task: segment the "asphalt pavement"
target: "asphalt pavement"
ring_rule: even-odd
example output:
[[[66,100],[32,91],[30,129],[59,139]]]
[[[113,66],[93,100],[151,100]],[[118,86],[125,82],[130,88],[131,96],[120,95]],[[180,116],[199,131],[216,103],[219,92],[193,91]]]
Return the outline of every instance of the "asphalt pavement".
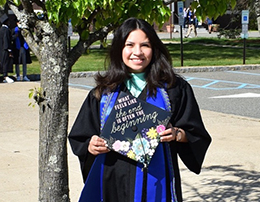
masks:
[[[260,137],[259,133],[260,125],[260,119],[223,113],[215,112],[208,110],[201,110],[205,126],[211,135],[213,140],[207,153],[200,176],[187,170],[185,166],[180,162],[183,193],[184,201],[191,202],[220,202],[224,201],[229,202],[246,201],[255,202],[259,201],[260,191],[260,160],[259,156],[260,150]],[[39,118],[38,107],[28,107],[28,104],[33,101],[28,98],[29,89],[40,86],[39,82],[17,82],[10,84],[0,83],[0,176],[0,202],[33,202],[38,201],[38,154]],[[83,185],[78,161],[77,157],[73,155],[69,146],[68,147],[69,181],[71,202],[77,202]],[[69,87],[69,131],[83,102],[89,91],[84,89]]]
[[[207,153],[202,171],[200,175],[196,175],[188,171],[181,163],[181,171],[183,190],[184,200],[197,202],[202,201],[259,201],[260,191],[260,159],[258,155],[260,151],[259,143],[260,139],[259,133],[260,125],[260,119],[251,118],[214,112],[206,110],[201,111],[205,125],[212,137],[213,141]],[[27,106],[31,101],[28,97],[29,89],[39,86],[39,82],[16,82],[12,84],[0,83],[0,121],[1,125],[0,138],[0,202],[33,202],[37,201],[38,193],[38,138],[39,132],[38,111],[38,107],[33,108]],[[77,201],[83,186],[79,165],[77,157],[72,154],[70,147],[68,147],[70,196],[72,202]],[[79,109],[87,94],[88,90],[70,87],[69,129],[74,121]]]

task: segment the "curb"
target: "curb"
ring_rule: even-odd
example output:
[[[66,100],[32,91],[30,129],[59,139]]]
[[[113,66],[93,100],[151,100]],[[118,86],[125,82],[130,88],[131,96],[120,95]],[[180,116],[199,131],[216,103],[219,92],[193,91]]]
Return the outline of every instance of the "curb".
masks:
[[[250,64],[252,65],[239,65],[221,66],[201,66],[183,67],[178,67],[174,68],[176,74],[177,73],[186,73],[207,72],[226,71],[230,71],[247,70],[253,70],[260,69],[260,64],[255,64],[257,65]],[[98,72],[96,71],[87,71],[85,72],[71,72],[69,78],[83,78],[92,77]],[[32,75],[28,75],[28,78],[32,81],[39,81],[40,79],[40,75],[38,74],[34,74]],[[0,77],[0,81],[1,83],[1,79]],[[102,72],[104,71],[99,71]]]
[[[210,66],[204,67],[206,66],[200,67],[195,67],[197,66],[191,67],[185,67],[175,68],[175,72],[178,73],[198,72],[208,72],[225,71],[229,71],[246,70],[251,70],[260,69],[260,65],[256,64],[258,65],[239,65],[221,66]]]
[[[260,64],[255,64],[257,65],[239,65],[221,66],[210,66],[204,67],[206,66],[200,67],[201,66],[185,67],[180,67],[174,68],[176,73],[184,73],[193,72],[191,73],[200,72],[209,72],[224,71],[228,71],[247,70],[253,70],[260,69]],[[76,78],[93,77],[96,73],[98,71],[88,71],[84,72],[71,72],[70,74],[70,78]],[[100,72],[102,72],[101,70]]]

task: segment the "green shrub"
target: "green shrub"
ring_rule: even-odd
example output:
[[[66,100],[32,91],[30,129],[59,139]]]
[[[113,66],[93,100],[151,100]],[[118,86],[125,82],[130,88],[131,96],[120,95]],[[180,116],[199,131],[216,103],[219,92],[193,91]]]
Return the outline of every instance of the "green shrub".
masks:
[[[229,39],[234,39],[239,38],[241,33],[241,29],[227,29],[219,28],[219,34],[217,35],[219,39],[220,38],[223,37]]]

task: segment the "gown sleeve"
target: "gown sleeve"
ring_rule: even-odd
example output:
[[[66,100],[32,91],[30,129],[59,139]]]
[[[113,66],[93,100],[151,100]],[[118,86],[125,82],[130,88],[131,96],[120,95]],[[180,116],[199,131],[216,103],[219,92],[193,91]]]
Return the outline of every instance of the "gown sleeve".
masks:
[[[99,135],[100,133],[100,129],[99,106],[99,101],[95,98],[93,94],[93,90],[92,89],[89,93],[82,106],[73,125],[68,137],[73,153],[78,156],[80,163],[83,177],[84,181],[85,181],[92,164],[95,158],[95,156],[88,152],[88,148],[89,142],[92,136],[95,135]]]
[[[172,102],[173,117],[171,121],[173,126],[181,128],[185,130],[186,135],[189,142],[187,143],[181,143],[177,142],[173,144],[176,148],[174,148],[177,152],[183,162],[187,167],[187,168],[196,173],[199,174],[201,169],[204,158],[211,141],[211,138],[204,126],[201,116],[200,111],[191,86],[190,84],[181,78],[178,78],[176,87],[175,87],[169,91],[169,96]]]

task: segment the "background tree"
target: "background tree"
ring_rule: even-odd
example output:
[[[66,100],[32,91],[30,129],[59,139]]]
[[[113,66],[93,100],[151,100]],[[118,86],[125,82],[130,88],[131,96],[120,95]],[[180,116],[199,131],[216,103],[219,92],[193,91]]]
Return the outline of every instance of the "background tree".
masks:
[[[235,21],[239,22],[240,25],[241,23],[241,11],[244,10],[248,10],[250,11],[249,24],[249,28],[254,30],[257,26],[260,33],[260,0],[232,0],[228,1],[224,0],[217,1],[208,1],[204,0],[202,1],[194,1],[193,3],[193,7],[196,8],[196,15],[202,16],[204,19],[206,15],[212,17],[216,20],[218,16],[224,15],[227,10],[232,10],[232,16],[231,23]],[[254,20],[257,19],[257,22]]]
[[[195,8],[196,8],[196,16],[201,16],[203,20],[204,18],[205,20],[206,16],[213,17],[211,18],[217,19],[218,16],[224,15],[227,10],[231,8],[232,10],[235,6],[237,1],[235,0],[220,0],[216,1],[198,0],[200,1],[195,1],[192,3],[192,7]]]
[[[7,4],[14,13],[20,22],[22,33],[34,54],[35,54],[41,65],[41,87],[35,91],[35,99],[39,106],[39,201],[53,201],[66,202],[70,201],[69,196],[67,154],[68,107],[68,80],[71,68],[78,59],[90,46],[94,42],[103,39],[107,34],[115,29],[128,17],[136,17],[146,19],[148,22],[162,24],[169,18],[170,12],[166,5],[174,1],[172,0],[131,0],[55,0],[44,1],[38,0],[0,0],[0,5]],[[235,4],[234,0],[203,1],[201,0],[198,14],[204,16],[209,15],[215,17],[224,13],[228,4]],[[71,18],[73,26],[77,29],[79,36],[79,40],[72,50],[68,51],[67,44],[67,23]],[[34,12],[33,5],[38,5],[43,13],[39,15]],[[90,29],[93,24],[93,20],[95,20],[95,32]]]
[[[260,0],[255,0],[254,6],[255,12],[257,19],[257,23],[259,34],[260,32]]]
[[[257,12],[259,12],[260,6],[257,2],[257,0],[237,0],[236,6],[232,12],[232,17],[231,21],[233,21],[241,27],[241,14],[242,10],[249,10],[249,23],[248,28],[251,30],[256,30],[257,28]]]

